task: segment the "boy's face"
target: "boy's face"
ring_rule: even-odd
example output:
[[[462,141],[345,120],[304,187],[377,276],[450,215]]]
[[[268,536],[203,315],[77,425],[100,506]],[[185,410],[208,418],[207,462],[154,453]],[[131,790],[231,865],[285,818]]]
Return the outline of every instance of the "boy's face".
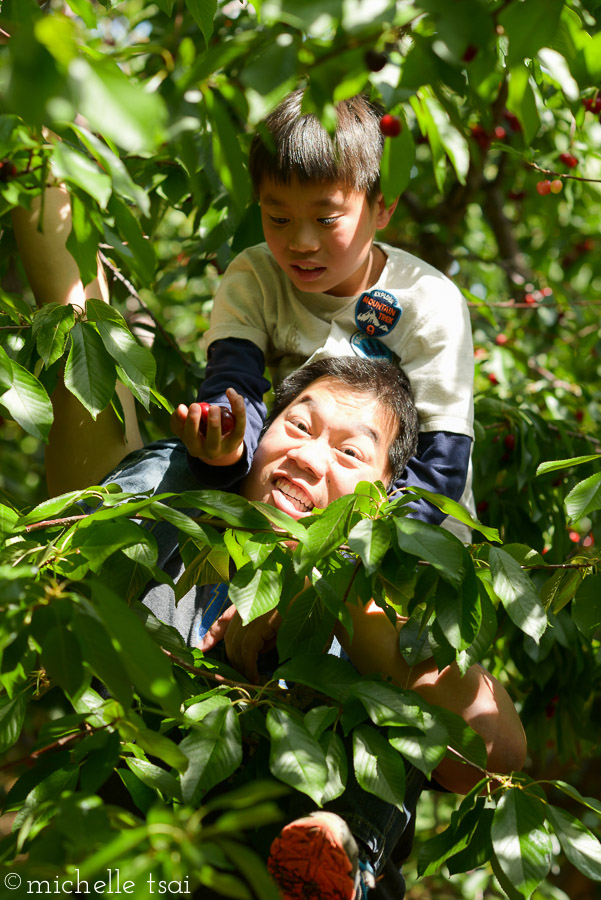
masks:
[[[277,262],[296,287],[305,292],[330,294],[341,297],[353,296],[372,286],[380,275],[384,262],[383,254],[372,246],[376,229],[384,227],[389,221],[396,204],[387,209],[381,195],[371,206],[365,194],[330,184],[301,183],[296,178],[288,185],[282,185],[270,179],[264,179],[259,190],[263,228],[266,240]]]
[[[388,451],[398,426],[392,414],[373,395],[355,390],[334,377],[327,376],[316,380],[300,393],[271,424],[257,447],[250,472],[243,484],[242,493],[247,499],[263,501],[287,513],[296,519],[306,515],[315,507],[324,508],[335,499],[352,492],[359,481],[387,481],[390,477]]]

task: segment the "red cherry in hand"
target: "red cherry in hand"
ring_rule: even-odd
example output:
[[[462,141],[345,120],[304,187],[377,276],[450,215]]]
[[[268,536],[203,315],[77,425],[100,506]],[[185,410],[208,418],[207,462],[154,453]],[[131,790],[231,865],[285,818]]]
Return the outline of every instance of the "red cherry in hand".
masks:
[[[401,122],[399,118],[390,114],[384,114],[380,120],[380,129],[383,135],[387,137],[396,137],[401,133],[402,127]]]
[[[220,406],[221,414],[221,431],[223,437],[232,432],[236,422],[235,417],[229,408],[225,406]],[[206,435],[208,415],[211,404],[204,402],[200,402],[201,412],[201,417],[199,425],[199,430],[202,435]]]

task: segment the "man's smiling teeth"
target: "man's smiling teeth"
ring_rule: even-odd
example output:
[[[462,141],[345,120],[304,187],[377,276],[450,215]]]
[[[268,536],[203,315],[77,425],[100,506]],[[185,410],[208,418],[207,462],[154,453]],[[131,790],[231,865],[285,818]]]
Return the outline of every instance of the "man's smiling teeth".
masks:
[[[283,493],[299,507],[303,511],[308,511],[312,509],[314,505],[311,501],[308,501],[305,493],[294,485],[284,479],[278,478],[275,482],[275,487]]]

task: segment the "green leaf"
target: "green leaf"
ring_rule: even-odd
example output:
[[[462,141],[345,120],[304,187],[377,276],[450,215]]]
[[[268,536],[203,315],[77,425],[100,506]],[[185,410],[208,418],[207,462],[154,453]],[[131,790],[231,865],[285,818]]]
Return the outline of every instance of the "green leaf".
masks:
[[[324,609],[323,604],[315,590],[310,589],[302,592],[286,610],[282,624],[277,635],[277,647],[280,659],[299,654],[303,655],[322,652],[330,643],[335,619],[329,611]]]
[[[492,816],[493,810],[483,810],[484,799],[479,799],[474,807],[466,811],[458,810],[452,814],[450,825],[443,832],[436,834],[420,846],[418,858],[418,873],[420,877],[426,877],[435,873],[452,856],[462,851],[468,846],[479,821],[484,814],[488,813]],[[490,833],[490,820],[487,827]]]
[[[80,322],[75,324],[71,332],[72,344],[65,368],[64,382],[66,386],[85,407],[94,420],[109,403],[114,393],[116,378],[114,363],[106,351],[98,334],[92,325],[86,322]]]
[[[328,768],[324,752],[317,740],[312,737],[304,725],[291,713],[286,710],[273,707],[267,714],[266,723],[271,739],[269,763],[272,774],[283,782],[308,795],[319,805],[328,781]]]
[[[187,491],[181,495],[181,502],[183,506],[196,508],[225,521],[228,525],[252,531],[264,530],[266,526],[265,517],[253,507],[250,502],[240,496],[222,491],[206,490],[199,491]]]
[[[249,501],[252,506],[265,516],[265,518],[275,526],[279,530],[283,530],[302,543],[306,542],[307,534],[307,530],[304,524],[300,520],[296,520],[286,513],[268,504],[261,501]]]
[[[321,653],[313,656],[296,657],[280,666],[274,674],[274,679],[283,679],[290,682],[296,681],[322,692],[340,702],[344,702],[349,696],[352,686],[362,678],[349,663],[336,657]]]
[[[74,92],[79,97],[78,109],[94,131],[104,136],[131,153],[152,152],[163,139],[167,113],[164,101],[156,91],[152,92],[121,71],[116,62],[103,56],[92,59],[79,56],[69,65],[69,80]],[[111,181],[110,176],[105,176],[110,193]],[[106,202],[101,204],[105,208]]]
[[[435,594],[435,613],[438,624],[442,629],[446,639],[456,650],[461,651],[467,650],[471,646],[477,635],[482,621],[482,613],[477,586],[477,582],[472,569],[471,578],[467,577],[462,585],[456,590],[446,582],[440,581]],[[474,590],[465,590],[467,582],[473,586]],[[468,555],[468,566],[470,561]]]
[[[115,227],[122,242],[115,248],[141,280],[146,287],[153,281],[156,263],[152,241],[146,239],[143,233],[139,222],[124,201],[113,194],[108,205],[108,211],[114,218]]]
[[[441,573],[442,577],[454,584],[460,584],[466,573],[465,565],[464,548],[458,539],[442,528],[422,522],[416,519],[402,518],[395,518],[396,542],[399,549],[429,563]]]
[[[96,611],[103,622],[110,636],[116,652],[120,654],[125,668],[134,685],[146,696],[158,702],[167,712],[174,713],[179,709],[180,701],[179,691],[173,677],[170,663],[145,630],[138,618],[127,605],[104,584],[96,580],[90,582]]]
[[[574,816],[566,810],[550,805],[546,809],[549,820],[561,845],[562,849],[569,861],[587,877],[594,881],[601,881],[601,844],[594,834]]]
[[[147,410],[150,404],[150,386],[154,380],[156,368],[153,356],[147,348],[139,344],[128,329],[107,321],[99,321],[96,326],[106,350],[128,377],[128,387]]]
[[[601,814],[601,801],[595,798],[585,797],[573,786],[559,780],[552,780],[550,783],[573,799],[586,806],[598,814]]]
[[[511,619],[520,629],[533,638],[538,643],[547,626],[547,619],[538,595],[530,579],[522,570],[518,563],[508,554],[500,548],[491,547],[489,558],[491,569],[493,589],[501,601]]]
[[[58,683],[68,694],[72,695],[76,694],[82,684],[84,677],[81,652],[78,640],[73,633],[63,625],[56,625],[50,629],[44,637],[42,649],[41,659],[51,681]]]
[[[543,3],[510,4],[500,11],[498,19],[509,39],[508,64],[510,68],[528,58],[532,59],[540,48],[548,46],[554,37],[558,26],[561,13],[564,5],[563,0],[547,0]]]
[[[209,88],[203,95],[204,99],[211,118],[212,130],[212,143],[215,166],[224,185],[230,194],[231,202],[240,216],[243,212],[250,198],[250,187],[249,180],[244,167],[246,162],[239,143],[238,136],[228,110],[218,95]],[[186,0],[193,3],[203,2],[203,0]]]
[[[85,155],[63,142],[58,142],[54,145],[53,170],[57,177],[73,184],[80,188],[94,199],[102,209],[106,209],[111,193],[111,181],[107,174],[99,170],[98,166]]]
[[[360,556],[368,576],[377,571],[390,544],[390,530],[387,522],[382,519],[363,519],[355,525],[349,533],[348,540],[349,548]]]
[[[357,504],[357,497],[353,495],[346,495],[333,501],[320,513],[312,516],[310,522],[308,519],[308,538],[298,557],[298,571],[309,570],[317,559],[322,558],[335,549],[343,542],[347,535],[347,530],[351,515]]]
[[[47,368],[63,355],[68,334],[75,321],[73,306],[69,304],[65,305],[51,303],[42,307],[34,316],[32,322],[32,332],[36,337],[36,344],[38,352]]]
[[[361,788],[402,810],[405,793],[405,769],[402,757],[392,748],[388,742],[377,730],[367,725],[361,725],[353,730],[353,758],[355,775]]]
[[[233,707],[229,704],[211,711],[203,720],[202,727],[198,726],[179,745],[189,761],[188,767],[180,779],[183,799],[187,803],[198,804],[203,795],[212,787],[222,782],[236,770],[242,761],[242,746],[239,722]]]
[[[415,159],[415,147],[411,131],[403,115],[401,134],[394,138],[386,138],[380,164],[381,188],[386,205],[390,205],[406,188],[409,183],[411,170]]]
[[[321,800],[324,805],[342,795],[346,787],[348,770],[347,757],[344,744],[340,736],[332,731],[328,731],[319,738],[320,745],[324,753],[328,774],[327,782]]]
[[[570,521],[573,522],[590,515],[590,513],[601,508],[601,472],[599,472],[580,482],[570,491],[565,500],[566,509]]]
[[[219,845],[224,851],[228,857],[244,877],[246,884],[252,885],[254,895],[260,900],[280,900],[281,894],[267,870],[264,860],[248,847],[238,842],[222,840]],[[236,895],[232,892],[229,896],[243,896]]]
[[[109,173],[112,181],[113,190],[118,196],[131,201],[137,205],[142,213],[147,217],[150,213],[150,203],[147,192],[133,181],[123,161],[104,143],[95,135],[86,129],[73,123],[69,123],[71,128],[105,171]]]
[[[275,608],[279,602],[282,584],[281,574],[277,571],[269,569],[258,569],[253,571],[249,564],[238,571],[230,583],[229,597],[240,615],[244,624],[248,624],[259,616]]]
[[[592,454],[572,458],[543,462],[537,467],[536,474],[537,476],[549,473],[560,469],[567,468],[591,462],[596,462],[601,460],[601,454]]]
[[[67,249],[76,260],[83,284],[88,284],[96,278],[98,271],[98,246],[102,233],[100,225],[102,221],[95,204],[83,201],[76,192],[71,191],[72,229],[67,239],[66,245]]]
[[[130,706],[133,696],[132,686],[120,656],[116,651],[104,625],[91,608],[89,612],[78,608],[74,611],[72,626],[82,648],[84,660],[94,673],[107,687],[111,695],[115,697],[126,709]]]
[[[406,491],[427,500],[447,515],[454,517],[459,521],[478,531],[491,541],[501,542],[501,539],[497,529],[484,525],[470,515],[468,511],[462,505],[439,494],[434,493],[425,489],[412,486],[407,486]]]
[[[428,713],[424,712],[423,717],[423,724],[425,733],[412,727],[396,728],[391,728],[388,735],[389,743],[410,763],[429,777],[444,758],[447,752],[448,733],[444,725]]]
[[[530,70],[524,65],[517,65],[510,71],[507,108],[516,115],[519,120],[523,130],[526,145],[530,145],[539,130],[540,119],[533,90],[530,83]]]
[[[552,858],[552,846],[550,837],[544,826],[545,808],[539,799],[521,790],[515,788],[509,790],[501,797],[494,814],[491,830],[491,835],[495,856],[504,874],[518,892],[529,898],[532,893],[549,872]]]
[[[213,20],[215,16],[217,8],[217,0],[186,0],[186,4],[190,12],[204,37],[205,43],[208,47],[213,30]]]
[[[424,732],[424,722],[422,709],[419,704],[419,699],[417,694],[383,682],[362,680],[352,687],[351,693],[361,701],[373,722],[379,726],[410,725]]]
[[[27,698],[30,690],[24,690],[15,695],[12,699],[5,697],[0,698],[0,753],[4,754],[7,750],[15,744],[19,737],[23,726],[27,705]]]
[[[587,576],[577,590],[571,606],[571,613],[572,619],[579,631],[590,640],[594,635],[601,623],[601,574]]]
[[[0,394],[0,407],[5,409],[9,417],[15,421],[27,432],[40,440],[47,442],[50,429],[53,419],[52,404],[43,386],[37,378],[17,362],[10,359],[2,347],[0,347],[0,367],[3,373],[10,372],[10,387]],[[6,384],[4,373],[1,380]]]

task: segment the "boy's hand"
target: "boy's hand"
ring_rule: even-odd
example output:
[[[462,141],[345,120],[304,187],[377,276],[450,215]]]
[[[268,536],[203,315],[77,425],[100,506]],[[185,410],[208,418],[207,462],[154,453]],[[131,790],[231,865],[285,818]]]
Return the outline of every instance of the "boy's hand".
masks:
[[[258,655],[273,648],[281,622],[281,617],[277,610],[273,610],[260,616],[245,626],[234,606],[227,609],[216,621],[199,643],[199,648],[205,653],[224,638],[229,661],[233,667],[244,673],[252,684],[258,683],[259,675],[257,667]]]
[[[246,416],[244,398],[232,388],[228,388],[226,392],[234,418],[234,429],[223,435],[222,431],[221,408],[217,405],[210,406],[206,423],[206,433],[203,425],[201,403],[192,403],[189,408],[181,403],[171,416],[171,426],[174,433],[182,440],[191,456],[196,457],[211,465],[226,466],[234,464],[242,457],[244,450],[244,437],[246,425]]]

